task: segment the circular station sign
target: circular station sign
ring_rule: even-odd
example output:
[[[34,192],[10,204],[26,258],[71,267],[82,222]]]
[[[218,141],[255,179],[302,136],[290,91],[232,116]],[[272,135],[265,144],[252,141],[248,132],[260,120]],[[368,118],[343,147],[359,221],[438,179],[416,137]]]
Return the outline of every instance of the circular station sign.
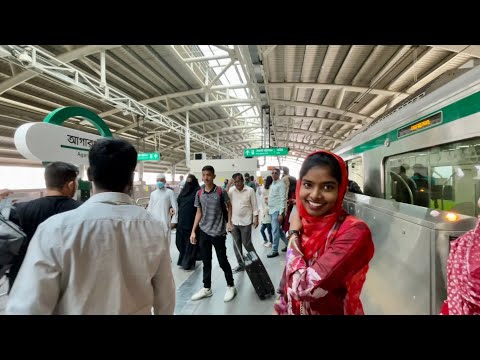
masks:
[[[53,111],[45,117],[44,122],[38,123],[28,123],[21,126],[16,130],[14,138],[15,145],[17,149],[25,158],[43,162],[62,161],[72,163],[78,165],[88,165],[88,152],[95,142],[103,137],[113,137],[108,127],[105,123],[99,116],[87,109],[79,107],[64,107]],[[66,120],[73,117],[80,117],[92,123],[97,129],[100,135],[97,135],[61,126]]]

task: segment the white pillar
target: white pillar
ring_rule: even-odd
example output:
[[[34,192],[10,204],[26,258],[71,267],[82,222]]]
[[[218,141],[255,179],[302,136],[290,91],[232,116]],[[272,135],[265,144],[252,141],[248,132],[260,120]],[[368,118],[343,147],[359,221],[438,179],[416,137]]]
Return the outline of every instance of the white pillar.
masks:
[[[138,169],[139,181],[142,182],[143,182],[144,168],[144,163],[143,161],[138,163]]]
[[[176,165],[172,163],[172,172],[171,170],[172,176],[172,182],[176,181],[175,180],[176,172]]]
[[[187,168],[190,168],[190,157],[191,159],[190,152],[190,138],[189,119],[189,113],[187,110],[186,115],[186,124],[185,143],[185,148],[186,164]]]
[[[101,77],[101,83],[105,85],[106,85],[106,56],[105,51],[101,51],[100,53],[100,57]]]
[[[79,165],[79,175],[80,179],[85,180],[87,180],[87,166],[83,164],[81,165]]]

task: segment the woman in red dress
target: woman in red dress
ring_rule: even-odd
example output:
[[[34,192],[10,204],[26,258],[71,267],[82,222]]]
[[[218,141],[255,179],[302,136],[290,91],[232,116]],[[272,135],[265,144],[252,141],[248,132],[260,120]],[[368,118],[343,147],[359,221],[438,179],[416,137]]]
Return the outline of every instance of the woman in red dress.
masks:
[[[345,212],[341,206],[348,184],[345,162],[335,154],[325,151],[319,151],[309,155],[303,163],[296,189],[296,203],[299,215],[292,217],[285,269],[279,289],[280,296],[275,305],[275,314],[318,314],[357,315],[364,314],[360,296],[368,269],[368,264],[374,253],[374,248],[370,230],[364,222]]]

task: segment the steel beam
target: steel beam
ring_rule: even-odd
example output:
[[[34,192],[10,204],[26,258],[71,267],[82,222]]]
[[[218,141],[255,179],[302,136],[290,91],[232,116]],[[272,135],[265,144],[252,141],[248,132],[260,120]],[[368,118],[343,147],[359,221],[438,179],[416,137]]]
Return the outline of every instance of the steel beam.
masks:
[[[116,107],[144,117],[145,119],[161,125],[183,136],[188,129],[183,125],[152,108],[140,103],[112,87],[107,84],[103,84],[95,78],[59,60],[47,53],[33,46],[29,45],[23,48],[16,46],[19,50],[24,51],[30,56],[32,60],[30,64],[26,64],[19,61],[13,56],[5,58],[9,61],[15,63],[30,70],[47,75],[73,87],[75,90],[92,95]],[[197,133],[190,130],[191,139],[197,141],[231,157],[235,157],[236,153],[216,144],[216,142],[206,138]]]

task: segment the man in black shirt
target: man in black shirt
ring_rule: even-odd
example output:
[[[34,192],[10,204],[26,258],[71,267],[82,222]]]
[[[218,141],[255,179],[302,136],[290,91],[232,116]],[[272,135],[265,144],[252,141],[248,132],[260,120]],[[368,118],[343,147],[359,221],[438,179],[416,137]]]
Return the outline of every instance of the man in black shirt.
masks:
[[[44,221],[53,215],[74,209],[81,205],[81,202],[72,199],[75,195],[77,188],[77,184],[78,168],[71,164],[60,162],[52,162],[46,166],[44,175],[47,189],[45,197],[33,200],[28,202],[18,203],[11,213],[10,220],[21,226],[27,236],[26,242],[23,244],[19,254],[13,262],[8,274],[9,280],[9,289],[11,289],[25,256],[29,243],[33,236],[38,226]]]

